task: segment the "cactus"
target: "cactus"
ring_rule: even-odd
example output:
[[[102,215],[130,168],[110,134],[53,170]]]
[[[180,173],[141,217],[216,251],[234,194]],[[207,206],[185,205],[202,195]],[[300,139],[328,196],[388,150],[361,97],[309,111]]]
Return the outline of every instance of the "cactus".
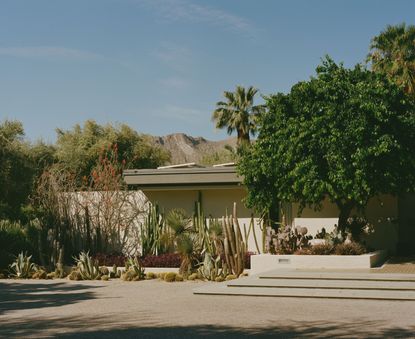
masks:
[[[193,274],[189,275],[187,279],[191,281],[195,281],[194,280],[198,279],[198,274],[196,273],[191,273]]]
[[[181,282],[184,281],[184,277],[182,275],[178,274],[177,274],[175,278],[176,283],[177,282]]]
[[[224,242],[224,254],[226,263],[229,270],[233,272],[234,275],[239,276],[243,272],[245,265],[245,255],[247,250],[247,246],[245,241],[243,240],[236,212],[236,203],[234,203],[232,216],[223,217],[222,222],[223,224],[225,237]]]
[[[134,258],[134,259],[130,257],[125,264],[125,268],[126,272],[123,274],[125,279],[123,280],[129,280],[129,281],[133,280],[136,281],[145,279],[146,276],[144,271],[145,271],[144,267],[142,267],[140,261],[136,258]]]
[[[164,281],[169,282],[174,282],[176,278],[176,276],[177,274],[174,272],[169,272],[164,275]]]

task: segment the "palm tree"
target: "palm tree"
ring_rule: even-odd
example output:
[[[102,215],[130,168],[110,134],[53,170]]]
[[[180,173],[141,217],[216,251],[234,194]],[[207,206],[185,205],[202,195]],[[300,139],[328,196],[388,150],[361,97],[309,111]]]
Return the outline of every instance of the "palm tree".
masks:
[[[372,64],[372,68],[375,72],[379,72],[387,75],[392,80],[404,88],[405,92],[415,98],[415,25],[409,25],[407,26],[403,23],[395,26],[388,25],[386,29],[377,36],[373,38],[370,47],[370,52],[367,59]]]
[[[242,144],[249,144],[250,140],[250,135],[254,135],[256,130],[256,125],[255,123],[257,115],[263,111],[264,106],[260,105],[254,106],[253,101],[258,90],[251,86],[246,89],[241,86],[237,86],[235,92],[224,91],[224,96],[227,101],[219,101],[216,105],[217,107],[212,115],[212,119],[216,124],[216,128],[226,128],[229,135],[231,135],[236,129],[237,133],[237,140],[238,146],[242,146]]]

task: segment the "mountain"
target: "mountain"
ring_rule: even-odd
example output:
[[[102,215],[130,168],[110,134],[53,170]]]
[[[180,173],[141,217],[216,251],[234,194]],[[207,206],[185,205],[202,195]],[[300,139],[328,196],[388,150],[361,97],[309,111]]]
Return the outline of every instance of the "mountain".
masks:
[[[193,162],[204,165],[211,165],[215,163],[226,162],[232,161],[232,153],[225,148],[226,144],[235,149],[236,143],[236,137],[218,141],[213,141],[207,140],[202,137],[194,137],[181,133],[176,133],[165,136],[157,137],[153,137],[153,142],[168,151],[171,155],[171,159],[170,164],[176,164]]]

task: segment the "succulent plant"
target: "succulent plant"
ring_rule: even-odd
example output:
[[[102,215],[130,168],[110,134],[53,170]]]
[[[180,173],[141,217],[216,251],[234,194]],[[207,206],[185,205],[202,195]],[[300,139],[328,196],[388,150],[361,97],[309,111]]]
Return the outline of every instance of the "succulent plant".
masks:
[[[198,279],[198,275],[197,273],[194,273],[190,274],[187,278],[187,279],[192,281]]]
[[[34,273],[33,273],[31,278],[34,279],[47,279],[47,273],[44,269],[40,268],[36,268]]]
[[[164,281],[169,282],[174,282],[176,278],[176,276],[177,274],[174,272],[169,272],[164,275]]]
[[[176,283],[177,282],[181,282],[184,281],[184,277],[182,275],[178,274],[177,274],[175,278]]]
[[[74,280],[77,281],[82,280],[82,277],[79,271],[77,270],[73,270],[73,272],[72,270],[68,276],[69,281],[70,280]]]
[[[106,275],[108,276],[110,272],[109,273],[109,269],[105,266],[101,266],[100,268],[99,266],[99,270],[102,275]]]
[[[75,258],[77,265],[78,272],[79,272],[82,279],[83,280],[96,280],[100,278],[101,274],[98,264],[98,262],[92,258],[89,254],[89,252],[81,252],[78,258]]]
[[[145,271],[137,257],[133,258],[129,257],[126,262],[125,269],[126,267],[126,272],[131,276],[133,276],[133,279],[140,280],[146,279],[145,278]]]
[[[147,272],[146,274],[146,278],[147,280],[151,280],[157,278],[157,275],[153,272]]]
[[[101,280],[106,281],[108,281],[109,280],[109,276],[107,275],[102,275],[101,278]]]
[[[16,258],[14,262],[10,265],[11,275],[13,277],[20,279],[27,279],[32,277],[32,275],[35,271],[35,264],[31,262],[31,260],[32,256],[28,256],[25,253],[21,252]]]

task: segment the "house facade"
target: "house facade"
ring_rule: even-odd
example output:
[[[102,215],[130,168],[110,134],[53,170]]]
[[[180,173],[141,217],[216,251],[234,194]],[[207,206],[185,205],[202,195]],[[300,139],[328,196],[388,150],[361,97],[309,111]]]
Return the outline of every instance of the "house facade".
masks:
[[[142,191],[149,201],[157,204],[166,211],[177,208],[184,209],[189,215],[193,214],[196,201],[201,201],[204,213],[207,217],[220,218],[225,215],[226,211],[231,212],[235,201],[237,205],[237,213],[240,225],[249,228],[251,216],[255,216],[255,224],[256,244],[252,232],[249,237],[248,245],[249,251],[258,252],[256,242],[261,252],[263,248],[261,222],[258,216],[251,210],[246,208],[243,201],[246,195],[246,189],[243,185],[242,178],[237,175],[235,167],[231,164],[217,165],[213,167],[202,167],[192,163],[180,165],[163,167],[156,169],[128,170],[124,171],[124,178],[127,184]],[[410,252],[415,248],[415,226],[412,212],[415,208],[415,197],[409,196],[399,198],[388,195],[371,198],[365,211],[365,216],[370,224],[373,225],[373,232],[367,236],[366,243],[371,247],[377,249],[386,249],[394,253],[400,248]],[[323,202],[321,209],[304,208],[301,212],[298,203],[287,203],[283,204],[281,213],[284,217],[287,224],[294,226],[302,226],[307,227],[309,234],[313,235],[323,228],[330,232],[338,222],[339,211],[336,205],[327,200]],[[358,215],[358,210],[351,213]]]

